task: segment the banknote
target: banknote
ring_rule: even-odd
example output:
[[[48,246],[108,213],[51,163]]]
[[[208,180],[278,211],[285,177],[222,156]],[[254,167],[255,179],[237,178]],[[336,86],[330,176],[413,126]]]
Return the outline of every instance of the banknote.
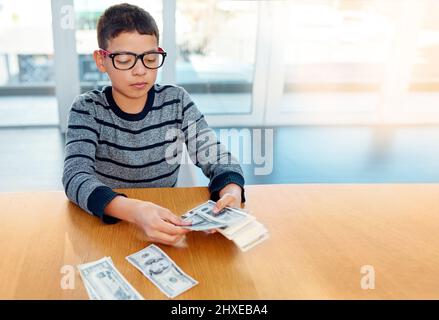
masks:
[[[143,300],[143,298],[128,282],[119,271],[118,271],[109,257],[105,257],[93,262],[80,265],[78,267],[80,274],[90,298],[94,300]]]
[[[182,271],[170,257],[158,247],[152,244],[138,252],[137,252],[125,258],[140,271],[168,297],[173,298],[186,291],[199,283]]]
[[[181,216],[182,220],[186,221],[190,220],[193,223],[189,226],[188,226],[183,227],[194,231],[202,231],[224,227],[227,226],[223,223],[221,223],[203,215],[196,211],[191,211]]]
[[[191,210],[182,216],[182,220],[192,220],[192,226],[188,227],[192,230],[201,230],[216,229],[220,228],[227,233],[227,228],[233,226],[232,230],[233,229],[238,229],[240,224],[246,223],[253,219],[250,215],[240,210],[227,207],[216,213],[213,212],[213,208],[215,207],[216,203],[210,200],[206,202]]]
[[[85,287],[90,300],[99,300],[99,297],[97,295],[86,281],[83,280],[84,285]]]

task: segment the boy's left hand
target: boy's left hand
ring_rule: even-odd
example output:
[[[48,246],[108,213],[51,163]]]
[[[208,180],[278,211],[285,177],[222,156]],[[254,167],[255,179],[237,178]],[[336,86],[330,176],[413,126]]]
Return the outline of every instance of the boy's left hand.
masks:
[[[227,206],[231,207],[240,208],[242,200],[241,195],[242,190],[240,186],[232,183],[227,185],[222,189],[220,190],[219,195],[220,199],[216,202],[216,206],[212,209],[215,214],[219,212]],[[209,230],[205,233],[212,234],[218,232],[215,230]]]
[[[240,186],[236,184],[232,183],[227,185],[222,189],[220,190],[219,195],[220,199],[216,202],[216,205],[213,210],[214,213],[217,213],[227,206],[231,207],[240,208],[242,200],[241,197],[242,190]]]

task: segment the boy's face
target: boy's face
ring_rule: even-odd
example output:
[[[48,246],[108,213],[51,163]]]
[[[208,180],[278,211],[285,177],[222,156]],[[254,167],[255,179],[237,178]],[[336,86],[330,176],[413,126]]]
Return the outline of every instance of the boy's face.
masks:
[[[145,67],[139,59],[133,68],[128,70],[118,70],[113,66],[111,58],[107,56],[105,57],[94,51],[94,58],[98,69],[102,72],[106,72],[111,80],[112,87],[120,93],[129,98],[135,99],[144,97],[156,81],[157,73],[157,69],[149,69]],[[108,48],[102,48],[112,53],[123,52],[130,52],[138,54],[153,50],[157,50],[158,46],[157,39],[154,35],[145,35],[135,32],[123,32],[116,37],[108,41]]]

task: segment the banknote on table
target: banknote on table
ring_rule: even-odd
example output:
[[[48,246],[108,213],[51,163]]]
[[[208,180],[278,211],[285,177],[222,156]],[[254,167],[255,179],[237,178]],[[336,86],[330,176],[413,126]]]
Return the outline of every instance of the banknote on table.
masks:
[[[118,271],[109,257],[105,257],[101,259],[93,262],[80,265],[77,266],[85,286],[87,292],[91,300],[143,300],[143,298],[128,282],[119,271]]]
[[[85,287],[90,300],[100,300],[99,298],[87,282],[83,280],[84,285]]]
[[[126,257],[127,260],[139,270],[169,298],[173,298],[186,291],[198,284],[198,282],[182,271],[170,257],[158,247],[152,244],[140,251]]]
[[[210,200],[191,210],[182,216],[182,220],[192,220],[193,225],[189,227],[192,230],[203,230],[214,229],[223,235],[228,239],[233,241],[242,251],[246,251],[269,238],[268,230],[250,214],[241,209],[226,207],[216,214],[212,212],[216,204],[216,203]],[[200,229],[196,229],[199,225]]]

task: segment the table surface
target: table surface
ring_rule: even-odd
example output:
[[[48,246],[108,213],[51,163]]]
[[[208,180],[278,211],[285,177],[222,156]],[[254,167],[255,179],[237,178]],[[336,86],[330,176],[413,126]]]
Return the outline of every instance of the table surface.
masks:
[[[245,206],[269,230],[270,238],[247,252],[242,252],[231,242],[218,233],[209,235],[202,232],[190,232],[180,247],[160,246],[186,273],[199,281],[198,285],[175,299],[422,299],[439,298],[439,184],[298,184],[292,185],[259,185],[246,187],[247,202]],[[168,299],[151,282],[125,260],[126,256],[142,249],[149,244],[143,233],[133,225],[123,222],[113,225],[105,225],[67,200],[63,192],[28,192],[24,193],[0,193],[0,299],[89,299],[75,265],[110,256],[118,269],[135,288],[147,299]],[[121,189],[130,197],[151,201],[168,208],[179,215],[208,199],[209,193],[206,187],[193,188]],[[62,289],[63,271],[70,266],[75,267],[74,290]],[[374,275],[375,289],[364,289],[361,284]]]

